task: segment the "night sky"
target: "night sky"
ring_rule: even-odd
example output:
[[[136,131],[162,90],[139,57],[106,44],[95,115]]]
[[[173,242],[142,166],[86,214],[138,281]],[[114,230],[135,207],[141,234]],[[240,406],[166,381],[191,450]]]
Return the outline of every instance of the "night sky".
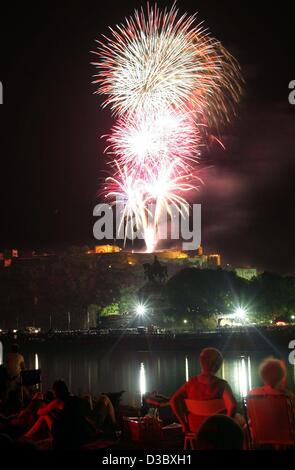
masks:
[[[0,248],[9,247],[27,248],[60,247],[77,243],[95,243],[92,234],[94,204],[99,202],[97,194],[104,165],[100,136],[106,132],[112,123],[110,111],[100,109],[100,98],[93,94],[95,87],[90,83],[94,68],[89,64],[93,59],[89,51],[95,48],[94,40],[107,31],[107,26],[116,24],[131,14],[135,6],[140,6],[142,2],[130,1],[115,2],[110,0],[105,2],[93,1],[67,2],[23,2],[14,7],[1,7],[0,79],[3,84],[4,104],[0,106],[0,144],[1,166],[0,205],[1,222]],[[204,183],[195,199],[202,204],[202,243],[206,251],[219,251],[224,261],[236,265],[249,265],[263,269],[295,273],[294,227],[295,133],[295,107],[288,103],[288,83],[295,79],[294,38],[294,16],[287,4],[258,8],[258,2],[198,1],[178,1],[181,11],[199,12],[199,17],[233,54],[240,62],[246,83],[237,119],[223,131],[222,137],[227,151],[212,147],[201,164]],[[160,1],[159,5],[170,5],[169,1]]]

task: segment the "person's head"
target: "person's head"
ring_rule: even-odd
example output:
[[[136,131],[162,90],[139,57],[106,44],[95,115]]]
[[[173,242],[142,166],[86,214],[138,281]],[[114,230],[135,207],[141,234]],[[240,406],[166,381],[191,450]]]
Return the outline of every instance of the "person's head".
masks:
[[[204,421],[199,430],[196,436],[196,446],[197,450],[242,450],[243,446],[244,434],[242,428],[231,418],[225,415],[217,415],[211,416]]]
[[[63,380],[58,380],[54,382],[53,386],[53,390],[54,396],[58,399],[62,400],[66,400],[69,396],[69,391],[66,384]]]
[[[200,358],[200,363],[202,371],[203,372],[209,374],[214,374],[219,370],[221,366],[223,361],[223,357],[219,350],[218,350],[214,348],[206,348],[201,351]]]
[[[11,347],[11,352],[14,353],[19,353],[19,345],[17,344],[12,344]]]
[[[259,373],[264,383],[268,385],[273,388],[278,387],[286,377],[286,368],[283,361],[270,357],[265,359],[264,359],[260,365],[259,369]]]

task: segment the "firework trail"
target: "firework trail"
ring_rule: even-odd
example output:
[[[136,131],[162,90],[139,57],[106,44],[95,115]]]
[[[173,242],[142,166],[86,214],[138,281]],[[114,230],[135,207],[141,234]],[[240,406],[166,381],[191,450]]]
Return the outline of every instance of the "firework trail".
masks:
[[[106,179],[106,196],[126,204],[121,223],[134,220],[146,235],[146,244],[154,248],[157,234],[157,224],[162,210],[168,210],[171,205],[181,212],[187,207],[186,195],[197,188],[199,180],[195,170],[201,147],[205,144],[202,129],[217,128],[221,124],[230,120],[240,96],[242,80],[238,64],[219,42],[212,37],[202,24],[196,22],[196,15],[179,14],[175,4],[171,8],[161,11],[158,7],[147,4],[146,13],[143,8],[123,23],[110,29],[111,35],[97,42],[97,61],[93,62],[97,70],[93,82],[97,87],[96,93],[104,95],[103,107],[109,106],[117,120],[106,137],[107,145],[105,152],[110,160],[113,176]],[[148,206],[151,202],[156,205],[153,227],[148,224]]]

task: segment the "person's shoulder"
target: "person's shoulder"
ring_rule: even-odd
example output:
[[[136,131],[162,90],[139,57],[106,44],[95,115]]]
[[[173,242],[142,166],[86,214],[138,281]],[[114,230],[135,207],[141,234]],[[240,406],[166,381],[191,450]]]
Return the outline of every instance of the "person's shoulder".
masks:
[[[187,385],[193,385],[199,383],[199,375],[196,375],[192,377],[184,384]]]
[[[196,380],[197,376],[191,377],[188,381],[184,382],[178,390],[178,392],[187,392],[190,387],[194,386],[197,382]]]

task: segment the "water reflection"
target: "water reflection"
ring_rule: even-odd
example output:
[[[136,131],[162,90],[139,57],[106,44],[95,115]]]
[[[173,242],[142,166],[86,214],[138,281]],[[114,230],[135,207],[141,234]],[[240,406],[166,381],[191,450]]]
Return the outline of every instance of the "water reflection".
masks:
[[[35,369],[39,369],[39,358],[37,353],[35,353]]]
[[[252,384],[251,371],[251,360],[249,355],[248,358],[248,378],[249,390],[253,389],[252,388]]]
[[[185,360],[185,374],[186,382],[190,381],[189,380],[189,369],[188,362],[188,358],[186,355]]]
[[[246,396],[249,389],[248,386],[248,378],[245,359],[243,356],[238,362],[238,371],[239,389],[241,398]]]
[[[64,379],[73,393],[82,394],[91,393],[97,396],[101,392],[113,392],[124,390],[123,403],[137,406],[144,393],[155,390],[165,395],[170,396],[186,381],[200,372],[198,352],[181,352],[177,351],[163,352],[121,352],[103,352],[95,349],[91,350],[74,348],[58,351],[48,347],[37,347],[33,345],[30,349],[25,347],[22,350],[27,368],[33,368],[38,366],[42,368],[42,381],[44,390],[51,388],[53,383],[57,379]],[[261,360],[268,356],[269,352],[250,353],[245,355],[228,353],[225,357],[224,363],[218,375],[229,382],[236,397],[239,401],[250,389],[262,385],[258,372],[258,367]],[[295,368],[286,361],[287,365],[289,387],[294,389],[295,379]]]
[[[1,340],[0,342],[0,365],[4,364],[3,363],[3,346]]]
[[[241,398],[245,397],[252,388],[252,379],[251,360],[250,356],[240,356],[233,360],[225,360],[223,369],[222,378],[228,381],[232,388],[237,398]],[[259,381],[258,375],[256,380]]]
[[[141,401],[143,396],[146,392],[146,377],[145,368],[143,363],[140,364],[139,382],[140,395]]]

